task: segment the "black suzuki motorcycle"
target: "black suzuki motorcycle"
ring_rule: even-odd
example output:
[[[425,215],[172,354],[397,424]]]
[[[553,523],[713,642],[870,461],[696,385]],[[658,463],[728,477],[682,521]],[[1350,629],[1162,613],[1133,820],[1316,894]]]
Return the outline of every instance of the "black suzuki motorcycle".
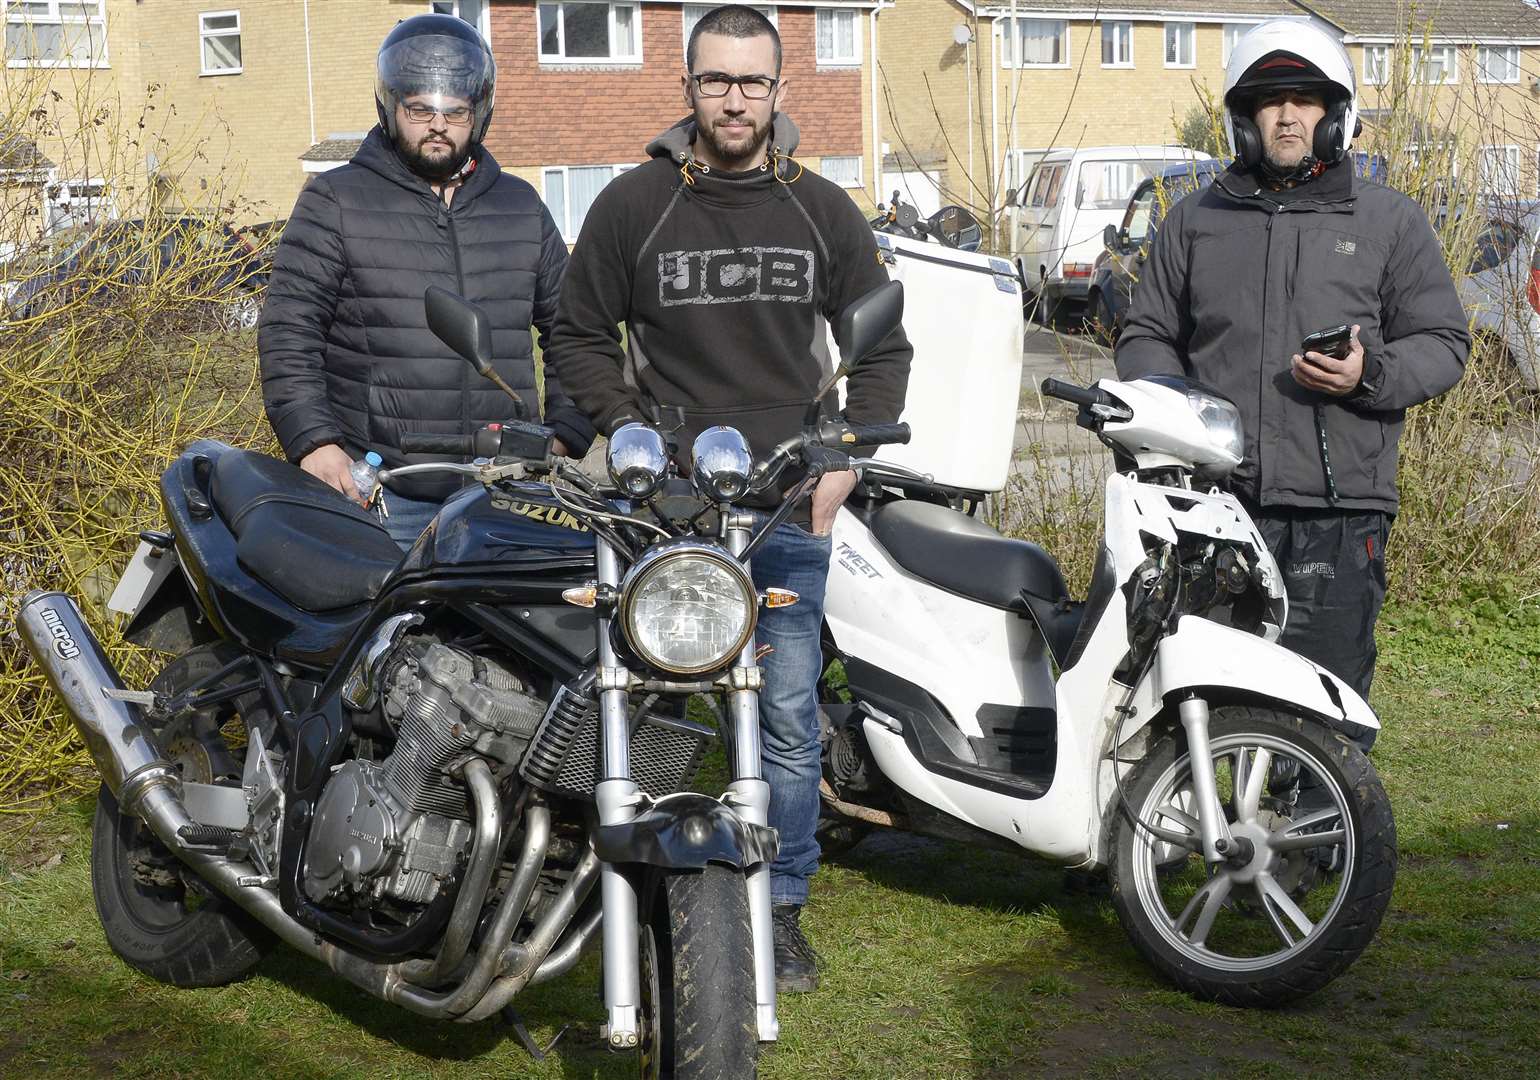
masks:
[[[128,690],[72,600],[59,592],[30,593],[17,616],[22,635],[87,745],[104,779],[93,831],[92,881],[108,943],[130,965],[173,986],[216,986],[244,975],[276,937],[380,998],[426,1016],[469,1023],[505,1013],[519,991],[569,972],[589,945],[602,941],[606,1045],[637,1055],[643,1077],[752,1078],[760,1043],[777,1037],[768,873],[777,845],[760,765],[755,627],[760,605],[796,602],[786,589],[757,595],[747,568],[756,547],[854,446],[907,441],[905,425],[859,428],[819,417],[815,402],[803,431],[757,463],[737,430],[713,427],[694,443],[692,476],[680,477],[657,430],[630,424],[609,441],[609,486],[551,459],[551,430],[519,418],[464,436],[411,435],[402,450],[475,459],[469,463],[424,462],[381,471],[381,482],[418,473],[458,473],[469,479],[404,557],[373,516],[290,464],[208,440],[192,444],[161,477],[167,529],[147,533],[110,606],[131,613],[126,638],[175,657],[146,690]],[[483,312],[452,294],[430,288],[426,301],[434,333],[487,374],[491,336]],[[837,336],[845,358],[867,354],[900,323],[902,288],[890,282],[845,311]],[[731,778],[720,799],[688,791],[715,730],[684,718],[683,701],[698,693],[716,707]],[[762,528],[735,504],[780,482],[790,466],[806,473]]]

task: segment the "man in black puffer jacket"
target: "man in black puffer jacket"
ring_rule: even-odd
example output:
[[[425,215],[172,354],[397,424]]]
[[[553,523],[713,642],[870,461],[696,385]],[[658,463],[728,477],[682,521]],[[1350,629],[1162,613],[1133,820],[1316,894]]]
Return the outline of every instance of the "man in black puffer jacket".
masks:
[[[350,164],[316,177],[301,194],[279,246],[258,333],[265,411],[288,458],[346,495],[358,499],[348,467],[372,449],[389,465],[446,458],[400,452],[402,433],[468,434],[481,424],[508,418],[515,405],[428,330],[423,297],[427,285],[438,285],[482,305],[491,322],[495,368],[533,410],[537,399],[530,327],[539,329],[543,345],[554,319],[568,251],[550,214],[531,185],[502,171],[481,143],[492,113],[495,65],[484,41],[470,25],[451,16],[424,15],[405,20],[388,35],[379,53],[376,101],[380,120]],[[458,482],[429,476],[386,493],[386,526],[403,547],[411,544]],[[581,457],[595,432],[548,372],[545,384],[545,420],[558,434],[558,452]]]

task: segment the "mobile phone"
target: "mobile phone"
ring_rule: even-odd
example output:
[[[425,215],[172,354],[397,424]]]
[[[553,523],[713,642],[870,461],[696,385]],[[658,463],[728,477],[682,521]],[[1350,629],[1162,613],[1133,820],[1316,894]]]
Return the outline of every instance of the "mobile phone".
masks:
[[[1349,353],[1351,346],[1351,327],[1347,325],[1340,325],[1312,333],[1305,338],[1301,346],[1301,356],[1306,355],[1312,351],[1337,359],[1344,359]]]

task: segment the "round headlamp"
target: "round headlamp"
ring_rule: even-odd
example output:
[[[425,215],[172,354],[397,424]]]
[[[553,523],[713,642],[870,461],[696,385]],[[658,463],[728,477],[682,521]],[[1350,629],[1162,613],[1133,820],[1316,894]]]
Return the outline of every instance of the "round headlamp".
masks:
[[[747,492],[753,464],[752,453],[743,435],[735,429],[727,426],[716,426],[703,431],[695,440],[692,451],[694,485],[699,493],[718,502],[731,503],[742,497]]]
[[[662,435],[655,429],[642,423],[635,422],[622,425],[610,437],[608,442],[607,463],[609,474],[613,482],[631,499],[643,499],[657,491],[667,476],[669,460]]]
[[[637,656],[649,665],[673,674],[696,675],[724,668],[752,639],[758,611],[758,596],[744,567],[721,550],[689,540],[660,544],[635,563],[621,584],[618,621],[626,640]]]

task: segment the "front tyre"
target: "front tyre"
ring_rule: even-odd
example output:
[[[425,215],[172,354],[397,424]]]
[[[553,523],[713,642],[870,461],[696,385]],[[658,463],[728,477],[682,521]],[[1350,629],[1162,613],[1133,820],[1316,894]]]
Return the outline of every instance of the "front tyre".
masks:
[[[738,870],[712,864],[703,871],[671,873],[658,881],[649,916],[641,930],[640,1064],[642,1080],[753,1080],[758,1052],[754,978],[754,958],[745,878]]]
[[[1373,765],[1356,745],[1320,724],[1271,709],[1225,705],[1211,710],[1210,740],[1222,810],[1242,855],[1210,868],[1202,859],[1190,757],[1180,728],[1159,738],[1125,785],[1128,806],[1139,819],[1163,831],[1161,838],[1133,825],[1121,807],[1113,825],[1110,875],[1113,901],[1123,927],[1147,962],[1191,994],[1233,1005],[1274,1005],[1312,994],[1344,971],[1368,945],[1388,906],[1397,864],[1394,824],[1388,800]]]

